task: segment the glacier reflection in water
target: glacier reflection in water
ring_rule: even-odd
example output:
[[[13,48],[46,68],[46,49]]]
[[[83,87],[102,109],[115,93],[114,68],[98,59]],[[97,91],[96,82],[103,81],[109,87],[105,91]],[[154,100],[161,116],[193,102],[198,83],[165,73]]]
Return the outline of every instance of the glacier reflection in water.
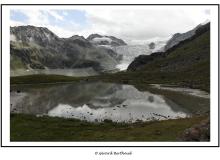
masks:
[[[131,85],[123,85],[110,83],[96,82],[81,82],[81,83],[53,85],[46,86],[42,85],[36,86],[13,86],[11,89],[11,112],[33,114],[40,116],[44,115],[69,118],[76,118],[81,120],[85,120],[93,122],[100,122],[106,120],[111,120],[115,122],[134,122],[140,120],[144,121],[157,120],[172,119],[190,116],[190,114],[179,106],[171,101],[159,95],[153,94],[149,92],[141,92]]]

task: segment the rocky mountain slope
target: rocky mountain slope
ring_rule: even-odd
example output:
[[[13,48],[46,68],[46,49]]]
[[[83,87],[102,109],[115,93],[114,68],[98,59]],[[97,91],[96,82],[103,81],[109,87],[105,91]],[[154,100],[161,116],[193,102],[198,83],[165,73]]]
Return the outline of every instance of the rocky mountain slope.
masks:
[[[141,74],[147,74],[147,72],[152,72],[160,74],[161,73],[168,73],[166,74],[177,73],[181,73],[182,78],[179,76],[179,80],[188,78],[187,84],[191,84],[192,87],[195,87],[201,83],[205,86],[209,86],[210,68],[210,23],[206,23],[208,24],[202,25],[195,30],[195,34],[191,37],[182,41],[178,44],[168,49],[167,51],[154,53],[150,55],[141,55],[136,58],[128,67],[127,71],[138,72],[144,72]],[[206,88],[208,87],[203,87]]]
[[[203,26],[200,24],[191,30],[187,32],[183,33],[178,33],[174,34],[170,40],[169,39],[164,48],[165,52],[166,51],[176,45],[180,43],[180,42],[190,38],[195,35],[197,29],[198,29]]]
[[[29,26],[20,26],[16,27],[10,27],[10,54],[11,58],[10,60],[11,70],[22,69],[68,69],[91,68],[96,71],[100,72],[104,71],[113,70],[120,60],[122,56],[120,56],[112,50],[107,48],[100,48],[92,44],[88,40],[81,36],[73,36],[69,38],[60,38],[46,28],[41,27]]]

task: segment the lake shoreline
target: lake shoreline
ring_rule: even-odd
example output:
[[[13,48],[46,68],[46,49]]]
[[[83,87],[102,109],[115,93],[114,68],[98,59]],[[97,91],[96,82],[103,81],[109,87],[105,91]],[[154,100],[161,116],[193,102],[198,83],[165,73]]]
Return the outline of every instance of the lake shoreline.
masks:
[[[205,83],[207,82],[201,82],[193,81],[191,82],[184,79],[186,78],[181,78],[181,75],[180,75],[176,73],[157,73],[151,72],[147,73],[137,72],[136,73],[130,72],[116,72],[118,73],[100,74],[102,75],[83,77],[74,77],[70,76],[54,75],[47,75],[43,74],[37,75],[32,75],[22,76],[10,77],[10,85],[27,84],[57,84],[78,82],[99,81],[116,83],[123,84],[128,84],[136,86],[137,85],[142,84],[146,85],[157,84],[170,85],[174,85],[180,87],[184,87],[194,89],[199,89],[206,92],[210,93],[210,86]],[[180,76],[180,78],[176,78],[172,79],[174,75],[176,77]],[[149,75],[147,77],[143,76],[145,74]]]
[[[122,73],[99,75],[101,76],[81,77],[73,77],[53,75],[39,75],[15,77],[10,77],[10,82],[12,86],[17,85],[40,85],[44,84],[47,85],[75,83],[100,82],[104,82],[133,85],[140,91],[148,90],[152,93],[156,93],[165,96],[171,100],[173,100],[180,105],[187,103],[186,109],[191,111],[194,115],[190,118],[185,118],[168,120],[158,121],[154,123],[153,121],[145,122],[140,122],[140,127],[133,124],[127,124],[126,127],[132,129],[131,133],[128,129],[122,128],[115,128],[115,125],[121,125],[118,123],[110,122],[104,123],[100,129],[94,123],[77,120],[53,117],[37,117],[32,115],[16,114],[11,114],[11,141],[82,141],[179,141],[178,138],[185,130],[199,123],[210,116],[210,100],[198,97],[187,95],[183,95],[174,91],[165,90],[161,90],[157,88],[151,88],[149,84],[156,84],[151,82],[156,82],[153,79],[149,81],[139,77],[134,78],[132,73],[131,75],[121,72]],[[94,135],[90,138],[84,135],[74,139],[71,135],[66,135],[67,134],[66,122],[73,121],[68,125],[77,125],[81,129],[85,130],[85,134]],[[158,84],[173,85],[183,87],[187,87],[178,81],[157,80]],[[106,125],[108,126],[109,132],[114,132],[118,134],[107,137],[101,132]],[[101,137],[95,137],[96,130],[101,131],[97,133]],[[37,138],[36,132],[44,134]],[[59,134],[67,138],[59,139]],[[209,91],[209,89],[200,88],[198,86],[198,89]],[[198,101],[201,101],[202,107],[198,106]],[[47,129],[44,131],[45,124],[49,125]],[[75,130],[75,135],[77,133],[84,134],[79,131]],[[135,129],[139,129],[138,133],[132,130]],[[60,126],[54,126],[54,121]],[[144,128],[151,131],[149,134]],[[55,130],[55,132],[51,133],[50,129]],[[134,133],[135,136],[130,137],[129,133],[133,135]],[[37,124],[36,128],[31,125]],[[25,126],[25,130],[21,129]],[[169,129],[174,133],[170,133]],[[146,125],[150,123],[152,125]],[[142,135],[140,137],[136,135]],[[59,128],[60,131],[56,130]]]

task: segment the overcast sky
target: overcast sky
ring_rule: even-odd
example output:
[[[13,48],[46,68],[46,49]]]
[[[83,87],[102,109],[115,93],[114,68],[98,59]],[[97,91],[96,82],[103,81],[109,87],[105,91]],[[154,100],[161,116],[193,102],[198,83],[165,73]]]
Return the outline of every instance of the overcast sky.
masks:
[[[76,9],[70,9],[66,10],[60,9],[53,10],[49,9],[39,10],[35,9],[23,10],[25,9],[13,10],[10,11],[10,26],[26,25],[30,25],[46,27],[56,34],[60,37],[70,37],[73,35],[82,35],[86,38],[89,34],[96,33],[107,35],[112,35],[122,39],[129,43],[137,43],[145,41],[153,41],[159,39],[165,39],[170,36],[178,32],[185,32],[193,28],[197,25],[209,19],[210,13],[209,9],[168,9],[161,10],[155,9],[114,9],[107,8],[103,9],[88,9],[84,10]]]

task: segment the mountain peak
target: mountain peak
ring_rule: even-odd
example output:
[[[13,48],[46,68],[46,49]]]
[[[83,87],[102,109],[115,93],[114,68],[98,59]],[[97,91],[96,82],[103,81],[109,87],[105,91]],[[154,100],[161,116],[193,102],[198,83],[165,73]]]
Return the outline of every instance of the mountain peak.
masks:
[[[91,34],[87,37],[87,41],[88,39],[89,41],[95,38],[100,38],[104,36],[101,35],[96,33],[95,34]]]
[[[77,39],[86,40],[83,36],[75,35],[74,35],[69,38],[71,39]]]
[[[207,23],[203,24],[202,23],[196,26],[196,27],[189,31],[184,33],[178,33],[174,34],[170,40],[168,40],[168,41],[165,47],[164,46],[165,50],[165,51],[175,46],[180,43],[180,42],[190,38],[196,34],[197,30],[201,30],[199,29],[206,27],[207,25],[211,25],[210,24],[208,21]]]
[[[28,26],[24,26],[10,27],[10,35],[14,38],[10,40],[17,41],[28,43],[34,43],[42,45],[45,45],[51,41],[55,41],[60,38],[48,29],[49,28],[43,27],[38,27],[30,25],[26,25]]]
[[[96,72],[101,72],[115,69],[115,67],[118,63],[121,57],[112,50],[104,48],[100,48],[95,46],[91,44],[89,40],[85,39],[83,36],[75,35],[69,38],[60,38],[48,29],[43,27],[27,26],[21,26],[17,27],[10,27],[10,37],[11,39],[10,46],[11,64],[12,68],[16,69],[19,67],[23,69],[27,68],[32,69],[77,69],[79,68],[90,69]],[[23,64],[19,66],[17,64]]]

